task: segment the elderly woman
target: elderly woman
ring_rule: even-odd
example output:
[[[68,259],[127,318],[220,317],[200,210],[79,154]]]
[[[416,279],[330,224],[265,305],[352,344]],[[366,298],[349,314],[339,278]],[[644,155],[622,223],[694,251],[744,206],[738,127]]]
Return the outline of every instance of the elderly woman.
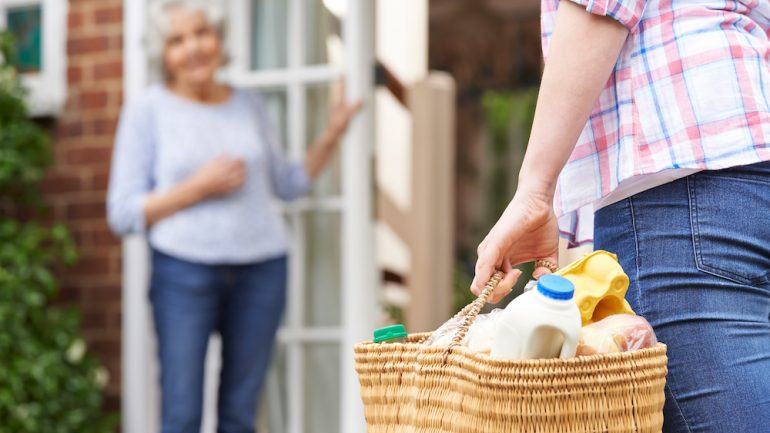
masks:
[[[281,219],[270,206],[274,197],[289,201],[304,194],[334,152],[341,136],[361,103],[347,106],[343,94],[333,107],[326,130],[316,140],[303,164],[285,161],[260,98],[215,82],[215,75],[225,61],[223,46],[224,13],[218,2],[200,0],[165,0],[152,3],[148,42],[164,81],[124,108],[116,139],[108,198],[109,223],[116,234],[147,233],[152,252],[151,300],[158,339],[161,371],[163,433],[192,433],[200,430],[205,353],[210,333],[220,332],[223,344],[218,411],[219,433],[253,432],[258,398],[284,305],[287,274],[287,241]]]

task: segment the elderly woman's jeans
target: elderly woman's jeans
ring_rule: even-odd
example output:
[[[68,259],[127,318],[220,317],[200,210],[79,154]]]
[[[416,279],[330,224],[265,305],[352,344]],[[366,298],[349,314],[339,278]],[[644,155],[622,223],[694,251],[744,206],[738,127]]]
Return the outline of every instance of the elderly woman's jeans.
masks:
[[[276,333],[285,304],[285,289],[287,277],[287,259],[283,257],[247,265],[209,265],[187,262],[154,250],[152,256],[151,299],[157,336],[161,369],[162,409],[162,433],[199,433],[202,410],[205,357],[210,334],[220,332],[222,339],[222,362],[218,400],[218,433],[251,433],[255,431],[255,416],[259,393],[263,383]]]
[[[649,320],[661,341],[668,345],[669,371],[667,378],[664,433],[769,433],[770,427],[770,162],[757,164],[717,171],[704,171],[638,194],[599,210],[595,216],[595,248],[615,252],[631,281],[627,297],[635,311]]]

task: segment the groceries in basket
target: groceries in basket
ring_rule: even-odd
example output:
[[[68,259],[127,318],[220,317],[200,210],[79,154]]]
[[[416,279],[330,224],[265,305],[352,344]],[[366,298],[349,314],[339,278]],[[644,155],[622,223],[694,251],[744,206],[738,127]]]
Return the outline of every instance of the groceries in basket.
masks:
[[[492,358],[507,359],[532,359],[565,358],[595,354],[631,351],[656,346],[657,340],[651,326],[644,318],[635,315],[624,298],[629,281],[613,254],[603,251],[597,251],[587,255],[556,273],[528,283],[523,294],[516,298],[504,309],[496,309],[487,314],[480,314],[471,326],[461,344],[476,352],[489,352]],[[425,344],[435,346],[449,346],[465,317],[456,316],[445,323],[429,337]]]
[[[657,344],[657,339],[653,330],[647,320],[640,316],[624,314],[617,314],[581,328],[580,339],[577,349],[577,356],[591,355],[599,353],[612,353],[630,351],[653,347]]]
[[[396,324],[380,328],[374,331],[374,335],[373,342],[378,343],[400,343],[405,341],[405,339],[408,335],[403,324]]]
[[[515,359],[570,358],[575,356],[581,328],[581,317],[574,299],[574,286],[568,279],[555,275],[544,275],[538,281],[536,289],[524,293],[513,300],[505,309],[497,321],[490,356],[494,358]]]
[[[571,281],[575,287],[575,301],[581,314],[582,322],[584,326],[614,314],[635,314],[625,299],[625,295],[629,285],[629,279],[618,262],[616,255],[602,250],[598,250],[584,256],[580,259],[557,271],[555,275],[560,275]]]
[[[505,310],[501,309],[496,309],[487,314],[479,314],[474,322],[470,327],[465,337],[460,344],[478,352],[488,352],[491,348],[498,316]],[[425,343],[426,345],[445,347],[450,345],[454,336],[464,320],[462,316],[455,316],[432,333]]]
[[[431,338],[429,333],[414,333],[404,337],[400,329],[382,331],[385,340],[361,342],[355,346],[355,364],[360,383],[368,433],[412,433],[418,431],[440,431],[446,433],[507,433],[527,430],[531,432],[597,433],[610,431],[628,433],[660,432],[663,424],[664,387],[667,370],[666,346],[659,342],[652,348],[620,353],[598,353],[591,356],[541,360],[494,359],[488,354],[498,342],[496,337],[508,310],[498,310],[486,315],[478,315],[504,275],[496,272],[477,298],[463,309]],[[610,287],[617,278],[571,280],[573,287],[573,321],[579,328],[584,318],[595,323],[587,332],[595,331],[613,320],[618,320],[621,335],[627,335],[625,325],[638,326],[620,318],[602,321],[595,315],[615,311],[610,317],[624,313],[625,304],[595,296],[584,310],[579,307],[584,282],[595,280]],[[569,284],[558,276],[541,278],[535,285],[558,292],[551,287],[554,283],[563,289],[555,296],[567,298]],[[631,349],[636,347],[626,342],[625,347],[616,342],[619,349]],[[584,335],[583,345],[594,347],[593,343]],[[541,290],[535,289],[527,296],[542,295]],[[557,356],[554,343],[549,348],[552,356]],[[563,341],[557,351],[560,356],[566,345]],[[606,288],[593,286],[601,294]],[[607,290],[610,296],[616,296],[614,290]],[[402,339],[395,344],[382,344]],[[511,305],[523,303],[526,298]]]

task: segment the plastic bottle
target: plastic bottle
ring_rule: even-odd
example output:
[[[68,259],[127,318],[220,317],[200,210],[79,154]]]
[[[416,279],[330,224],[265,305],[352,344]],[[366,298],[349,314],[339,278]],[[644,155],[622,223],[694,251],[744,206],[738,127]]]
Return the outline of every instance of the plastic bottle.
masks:
[[[397,343],[404,342],[408,334],[407,333],[403,324],[397,324],[378,329],[374,331],[373,340],[374,343]]]
[[[528,359],[567,358],[574,357],[579,340],[581,328],[581,316],[574,299],[574,286],[568,279],[555,275],[544,275],[538,281],[536,289],[524,293],[512,301],[505,309],[499,318],[491,351],[491,357],[507,359]]]

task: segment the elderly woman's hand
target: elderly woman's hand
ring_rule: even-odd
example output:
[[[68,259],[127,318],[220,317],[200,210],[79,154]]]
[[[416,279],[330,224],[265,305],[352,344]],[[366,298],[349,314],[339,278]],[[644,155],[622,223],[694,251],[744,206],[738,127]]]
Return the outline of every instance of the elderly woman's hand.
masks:
[[[345,90],[345,82],[344,78],[337,82],[332,94],[329,117],[325,131],[314,141],[314,143],[308,151],[305,162],[305,167],[307,172],[311,178],[317,177],[330,160],[331,156],[336,149],[340,139],[347,129],[350,122],[363,105],[363,101],[358,101],[351,103],[347,102]]]
[[[202,199],[230,194],[242,186],[246,178],[246,169],[244,161],[242,159],[220,156],[210,161],[197,170],[190,178],[189,181]]]
[[[330,107],[330,115],[327,124],[327,130],[332,137],[335,143],[346,130],[351,120],[364,104],[360,100],[353,103],[348,103],[346,97],[345,82],[344,77],[337,82],[333,92]]]
[[[551,195],[519,190],[500,218],[478,248],[478,258],[475,271],[475,276],[471,289],[478,296],[496,269],[503,270],[507,274],[490,297],[490,303],[497,303],[511,291],[521,272],[513,267],[518,264],[538,260],[547,260],[554,264],[558,262],[558,227],[552,204]],[[539,267],[533,273],[536,278],[551,271],[544,267]]]

